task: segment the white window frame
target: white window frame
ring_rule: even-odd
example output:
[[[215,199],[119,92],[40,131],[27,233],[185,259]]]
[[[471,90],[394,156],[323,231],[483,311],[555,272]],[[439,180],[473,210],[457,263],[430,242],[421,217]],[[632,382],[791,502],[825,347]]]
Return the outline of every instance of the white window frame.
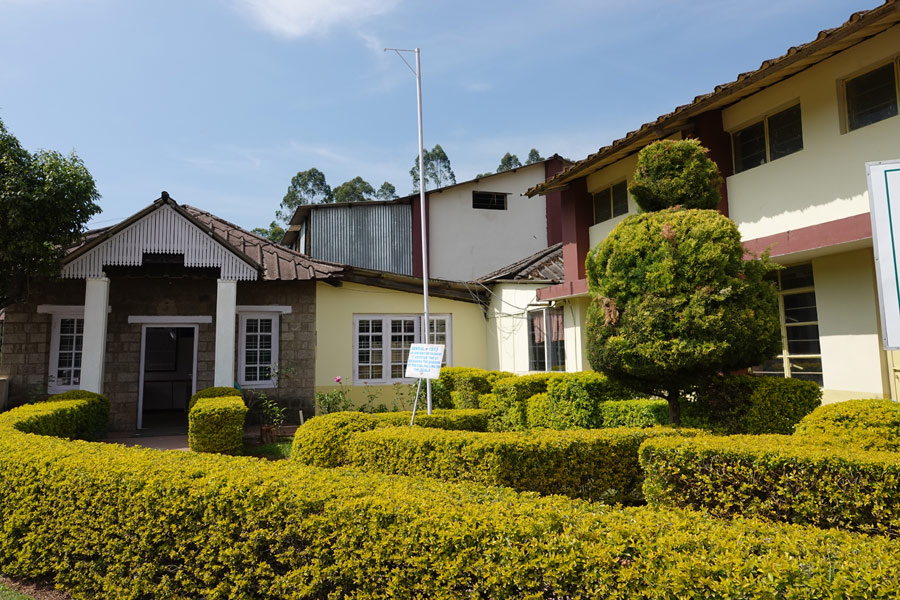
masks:
[[[551,310],[558,310],[562,312],[564,308],[557,306],[538,308],[540,309],[530,310],[526,312],[526,335],[528,343],[526,354],[528,361],[528,372],[533,373],[549,372],[550,373],[566,372],[565,347],[565,333],[563,333],[563,361],[558,365],[562,369],[551,369],[551,363],[550,320],[550,314]],[[531,352],[532,345],[531,339],[532,335],[531,330],[531,315],[534,313],[541,313],[543,322],[544,332],[543,352],[544,358],[544,370],[539,370],[532,369]]]
[[[61,323],[62,319],[79,319],[84,320],[84,306],[44,305],[38,307],[38,313],[48,313],[52,316],[50,348],[48,367],[48,378],[47,393],[52,394],[58,394],[68,391],[80,389],[80,383],[69,385],[56,385],[60,347]]]
[[[286,312],[276,307],[272,310],[239,311],[238,375],[237,379],[242,388],[277,388],[278,378],[275,372],[279,361],[280,331],[280,315]],[[246,376],[246,323],[248,319],[272,319],[272,325],[272,357],[270,368],[272,375],[271,379],[247,381]]]
[[[390,344],[391,320],[414,320],[414,343],[424,343],[422,333],[424,316],[420,314],[354,314],[353,318],[352,371],[352,380],[354,385],[387,385],[395,383],[412,383],[416,379],[406,378],[391,378],[391,351]],[[363,379],[358,377],[359,367],[359,324],[360,320],[382,320],[382,378]],[[446,340],[444,358],[445,366],[452,366],[452,314],[430,314],[429,318],[433,321],[444,320],[446,324]]]

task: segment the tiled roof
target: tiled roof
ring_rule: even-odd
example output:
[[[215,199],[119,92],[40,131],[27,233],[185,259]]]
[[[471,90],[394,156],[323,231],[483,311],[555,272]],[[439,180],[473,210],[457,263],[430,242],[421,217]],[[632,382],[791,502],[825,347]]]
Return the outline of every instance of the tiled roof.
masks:
[[[562,248],[562,244],[558,243],[523,259],[482,277],[478,281],[485,282],[510,281],[559,282],[564,280],[564,268]]]
[[[207,229],[225,241],[252,261],[262,267],[261,280],[271,281],[276,280],[301,280],[328,279],[345,272],[345,266],[314,259],[308,256],[284,247],[243,229],[210,213],[188,205],[182,205],[184,210]]]
[[[789,49],[783,56],[764,61],[757,70],[740,74],[735,81],[717,86],[712,92],[698,96],[690,103],[678,107],[673,111],[645,124],[562,171],[547,181],[529,190],[528,195],[544,194],[564,188],[569,182],[594,172],[631,154],[652,141],[666,137],[686,128],[690,118],[711,110],[721,109],[798,73],[862,41],[880,33],[900,22],[900,1],[886,0],[882,5],[873,9],[855,13],[841,26],[821,31],[815,40]]]

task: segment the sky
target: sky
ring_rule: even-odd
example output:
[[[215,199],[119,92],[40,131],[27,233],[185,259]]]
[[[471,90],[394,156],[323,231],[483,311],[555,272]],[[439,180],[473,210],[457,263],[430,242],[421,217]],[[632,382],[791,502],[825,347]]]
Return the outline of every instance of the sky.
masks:
[[[165,189],[178,203],[196,206],[249,229],[270,224],[294,174],[313,167],[323,172],[332,188],[359,175],[377,188],[389,180],[402,196],[413,191],[409,173],[418,151],[415,76],[397,55],[383,48],[421,48],[425,146],[442,145],[460,182],[494,169],[507,151],[524,161],[530,149],[578,160],[631,131],[796,45],[813,40],[820,30],[841,25],[853,12],[876,7],[879,0],[600,0],[434,1],[391,0],[0,0],[0,119],[25,148],[77,153],[97,181],[103,212],[90,223],[94,228],[113,224],[149,205]]]

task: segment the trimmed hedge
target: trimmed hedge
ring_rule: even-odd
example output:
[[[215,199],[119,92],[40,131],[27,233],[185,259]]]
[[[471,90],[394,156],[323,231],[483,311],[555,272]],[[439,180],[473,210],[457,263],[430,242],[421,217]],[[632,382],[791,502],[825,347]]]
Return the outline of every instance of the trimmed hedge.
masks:
[[[0,569],[9,576],[51,578],[78,599],[201,598],[307,599],[472,598],[718,598],[893,598],[900,587],[900,554],[895,540],[748,520],[724,523],[701,513],[639,509],[616,510],[558,496],[540,498],[497,488],[445,483],[432,480],[309,468],[289,461],[271,462],[252,458],[149,450],[28,435],[15,431],[25,413],[20,408],[0,416]],[[34,428],[60,410],[86,411],[91,400],[75,400],[28,406]]]
[[[603,402],[598,404],[599,417],[604,427],[651,427],[659,425],[665,425],[669,424],[668,409],[668,402],[660,399],[634,399],[636,400],[613,401]]]
[[[21,432],[70,439],[95,440],[105,437],[109,419],[110,405],[108,398],[104,395],[82,390],[73,390],[52,396],[38,403],[24,405],[0,416],[0,429],[15,424],[15,429]],[[52,403],[52,410],[48,408],[47,403]]]
[[[638,461],[638,449],[643,441],[656,436],[696,435],[695,431],[666,428],[641,429],[623,428],[598,430],[485,433],[394,427],[358,433],[348,438],[345,455],[345,465],[392,474],[411,475],[510,487],[520,491],[534,491],[543,494],[558,494],[602,502],[634,504],[644,502],[641,490],[643,474]]]
[[[236,388],[219,386],[220,387],[211,387],[200,390],[193,395],[191,397],[189,401],[189,410],[193,407],[197,400],[201,398],[218,398],[225,397],[242,396],[241,391]]]
[[[867,450],[900,452],[900,403],[882,399],[870,399],[868,400],[853,400],[822,406],[803,418],[797,426],[794,435],[799,440],[822,444],[848,445]]]
[[[751,515],[826,528],[832,527],[897,536],[900,532],[900,455],[886,452],[876,453],[845,448],[838,454],[830,447],[798,444],[793,437],[772,435],[721,437],[705,436],[693,438],[652,438],[640,448],[640,462],[646,472],[644,493],[649,503],[659,506],[705,509],[718,516]]]
[[[443,367],[440,373],[439,381],[450,393],[452,400],[453,408],[462,409],[481,408],[478,403],[479,397],[483,394],[490,393],[494,382],[500,378],[512,376],[512,373],[500,371],[490,371],[482,369],[465,367]]]
[[[822,392],[820,387],[812,382],[795,379],[746,375],[712,377],[700,386],[693,401],[681,401],[681,423],[686,426],[709,429],[722,434],[791,434],[799,421],[821,404]]]
[[[511,431],[527,429],[527,412],[526,403],[527,399],[537,394],[546,393],[548,384],[551,379],[561,377],[562,373],[535,373],[522,376],[513,376],[500,379],[494,382],[490,409],[492,413],[489,428],[493,431]]]
[[[596,402],[592,405],[580,405],[576,403],[558,402],[551,401],[549,393],[534,395],[526,401],[526,420],[529,428],[545,428],[559,430],[586,428],[630,427],[649,427],[668,424],[668,404],[665,400],[653,399],[643,399]]]
[[[372,414],[348,411],[344,411],[318,416],[310,419],[302,426],[297,429],[293,440],[291,457],[305,464],[321,467],[335,467],[346,463],[346,446],[351,436],[355,433],[381,427],[408,426],[411,418],[411,412],[381,413]],[[433,410],[431,417],[423,412],[417,413],[416,422],[418,427],[462,430],[483,431],[487,428],[488,412],[479,410]]]
[[[230,454],[240,454],[243,449],[243,436],[245,419],[248,409],[241,397],[202,397],[197,399],[189,412],[189,446],[192,451]]]

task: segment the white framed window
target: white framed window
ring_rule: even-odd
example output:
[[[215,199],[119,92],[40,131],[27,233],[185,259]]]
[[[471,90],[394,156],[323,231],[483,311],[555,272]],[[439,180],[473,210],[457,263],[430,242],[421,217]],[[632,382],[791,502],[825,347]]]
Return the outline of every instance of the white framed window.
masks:
[[[618,183],[593,194],[594,224],[600,223],[628,213],[628,201],[627,182],[623,181]]]
[[[354,385],[371,384],[385,384],[410,381],[404,377],[410,346],[414,343],[425,343],[422,333],[422,315],[399,314],[354,314],[353,379]],[[451,315],[429,315],[430,325],[429,343],[446,345],[442,365],[451,364],[452,342]]]
[[[279,358],[279,329],[281,312],[240,312],[239,317],[239,345],[238,380],[241,386],[249,388],[258,387],[270,388],[278,385],[275,371]]]
[[[84,329],[84,312],[83,307],[60,307],[54,310],[48,310],[52,315],[48,381],[47,391],[51,394],[56,394],[71,390],[80,389]]]
[[[541,372],[546,371],[565,371],[564,313],[562,308],[555,307],[531,311],[527,312],[528,326],[528,343],[529,371]]]
[[[735,174],[794,153],[803,149],[802,124],[800,103],[768,116],[731,134]]]

